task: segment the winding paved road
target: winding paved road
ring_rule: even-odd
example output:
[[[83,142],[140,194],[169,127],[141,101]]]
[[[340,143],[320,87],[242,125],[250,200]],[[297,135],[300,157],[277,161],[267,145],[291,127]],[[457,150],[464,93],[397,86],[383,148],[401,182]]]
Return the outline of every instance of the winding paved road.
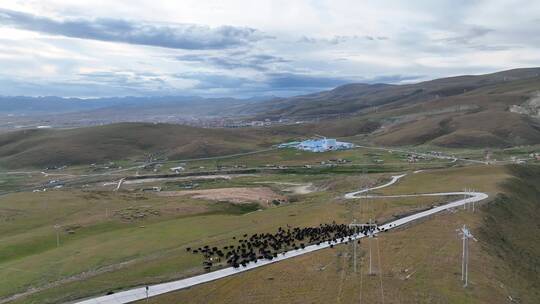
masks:
[[[278,257],[272,260],[260,260],[255,263],[250,263],[246,267],[236,268],[230,267],[184,279],[149,286],[148,293],[145,287],[140,287],[108,295],[92,298],[77,302],[77,304],[121,304],[128,303],[140,300],[170,292],[179,290],[215,280],[247,271],[255,268],[274,263],[319,250],[330,247],[328,243],[317,245],[312,245],[305,247],[305,249],[292,250],[279,255]],[[466,204],[483,200],[489,197],[487,194],[480,192],[448,192],[436,193],[395,195],[381,196],[367,195],[368,191],[375,190],[390,186],[406,175],[401,175],[393,176],[390,181],[382,185],[345,194],[345,199],[378,198],[391,198],[421,196],[464,196],[464,198],[408,216],[387,223],[380,226],[383,230],[395,228],[442,211],[462,206]],[[363,234],[353,236],[353,239],[359,239],[365,237]]]
[[[364,198],[367,196],[363,196],[359,197],[358,195],[363,193],[367,193],[369,191],[375,190],[387,187],[395,183],[401,178],[407,175],[405,174],[401,174],[403,175],[392,176],[390,181],[384,184],[375,187],[363,189],[358,191],[348,193],[343,196],[347,199]]]

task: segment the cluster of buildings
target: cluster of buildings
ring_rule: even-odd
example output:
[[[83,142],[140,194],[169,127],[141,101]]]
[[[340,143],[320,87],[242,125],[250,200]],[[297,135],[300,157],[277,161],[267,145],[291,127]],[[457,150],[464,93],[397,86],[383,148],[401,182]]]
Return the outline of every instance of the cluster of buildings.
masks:
[[[312,152],[322,152],[340,150],[344,150],[354,148],[354,144],[346,142],[340,142],[335,139],[323,138],[317,139],[310,139],[303,141],[299,142],[295,142],[285,143],[278,145],[279,148],[295,148],[299,150],[307,151]]]
[[[537,153],[531,153],[530,152],[529,157],[537,161],[540,161],[540,153],[536,152]]]
[[[275,125],[284,125],[299,124],[303,121],[296,121],[284,118],[277,120],[266,119],[262,120],[246,120],[227,118],[218,118],[212,119],[208,118],[203,124],[199,125],[203,127],[220,128],[236,128],[259,127],[267,127]]]
[[[419,154],[412,154],[410,153],[406,155],[406,158],[407,162],[411,163],[415,163],[424,160],[428,159],[427,158],[426,156]]]
[[[513,162],[519,164],[523,164],[529,161],[533,160],[540,161],[540,153],[533,153],[535,152],[528,154],[528,157],[523,157],[511,156],[510,159]]]

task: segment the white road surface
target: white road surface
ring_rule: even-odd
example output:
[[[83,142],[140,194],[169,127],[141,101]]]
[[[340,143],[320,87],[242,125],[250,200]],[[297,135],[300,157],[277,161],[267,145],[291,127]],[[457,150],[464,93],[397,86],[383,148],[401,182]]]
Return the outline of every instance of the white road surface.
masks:
[[[369,188],[345,194],[344,198],[348,199],[361,198],[366,196],[359,197],[358,195],[361,194],[366,193],[370,191],[379,189],[387,187],[395,183],[401,178],[405,176],[407,174],[401,174],[403,175],[392,176],[390,181],[384,184],[375,187]]]
[[[236,268],[230,267],[215,271],[180,280],[148,286],[148,292],[145,287],[140,287],[108,295],[87,299],[76,303],[81,304],[121,304],[128,303],[140,300],[170,292],[179,290],[234,275],[259,267],[319,250],[330,247],[330,244],[326,243],[318,245],[312,245],[305,247],[305,249],[294,250],[281,254],[276,258],[272,260],[260,260],[255,263],[251,263],[244,267]],[[371,195],[367,195],[367,192],[387,187],[395,183],[406,174],[393,176],[389,182],[382,185],[345,194],[346,199],[378,198],[389,197],[436,196],[464,196],[461,199],[411,215],[407,216],[379,226],[381,229],[392,229],[445,210],[455,208],[466,204],[480,201],[489,198],[487,194],[480,192],[451,192],[402,195],[377,196]],[[353,239],[359,239],[365,237],[363,234],[353,236]]]

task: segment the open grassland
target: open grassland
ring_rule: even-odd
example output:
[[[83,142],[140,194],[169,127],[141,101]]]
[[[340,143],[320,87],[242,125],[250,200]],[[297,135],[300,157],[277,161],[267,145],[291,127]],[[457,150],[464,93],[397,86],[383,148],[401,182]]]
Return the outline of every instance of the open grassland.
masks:
[[[208,129],[166,124],[125,123],[94,127],[60,130],[26,130],[13,132],[0,135],[0,166],[7,168],[18,168],[72,165],[121,160],[141,159],[151,154],[155,156],[165,156],[177,159],[187,158],[208,157],[246,152],[266,148],[283,140],[287,140],[295,136],[276,132],[272,133],[265,129],[243,129],[239,130],[221,129]]]
[[[311,166],[314,171],[322,166],[327,166],[348,167],[352,170],[360,171],[364,170],[372,172],[376,170],[398,170],[428,167],[443,167],[447,165],[453,165],[447,160],[431,159],[427,160],[423,160],[416,164],[407,162],[407,154],[398,152],[391,153],[384,151],[362,148],[350,149],[352,150],[333,151],[322,153],[315,153],[293,149],[279,149],[243,156],[219,159],[187,161],[183,163],[187,170],[229,168],[241,167],[254,168],[260,168],[280,166],[289,167],[296,167]],[[175,167],[181,162],[170,161],[162,169],[165,173],[170,167]],[[344,163],[339,163],[340,159]]]
[[[125,176],[137,175],[173,174],[170,168],[181,166],[186,170],[181,173],[205,172],[235,170],[246,168],[255,168],[287,173],[282,178],[291,173],[310,175],[317,174],[348,173],[352,174],[396,171],[425,168],[438,168],[455,165],[445,160],[424,160],[418,163],[408,164],[405,153],[391,153],[368,149],[358,148],[358,149],[320,153],[314,153],[289,149],[264,150],[256,154],[226,156],[208,159],[178,160],[161,160],[154,164],[145,166],[143,159],[128,159],[102,162],[84,165],[73,165],[56,169],[46,170],[42,167],[24,170],[7,170],[0,172],[0,192],[40,189],[47,187],[49,182],[54,181],[64,184],[83,186],[98,182],[102,184],[105,181],[117,181]],[[286,166],[286,170],[277,168]]]
[[[321,174],[317,175],[265,174],[217,182],[204,188],[215,188],[235,186],[258,187],[266,183],[275,191],[287,194],[288,183],[312,183],[314,191],[304,194],[294,194],[295,202],[252,212],[258,208],[251,205],[246,207],[185,197],[160,197],[152,193],[131,192],[113,192],[54,191],[42,193],[22,193],[5,196],[0,199],[0,204],[4,221],[1,228],[0,293],[1,298],[27,291],[32,286],[38,289],[13,303],[55,303],[143,284],[149,284],[194,275],[203,271],[200,257],[186,253],[185,248],[204,245],[227,246],[233,237],[246,233],[274,232],[279,226],[312,226],[330,222],[349,223],[354,217],[363,222],[371,218],[381,220],[390,219],[396,215],[428,207],[435,203],[444,201],[444,198],[398,199],[342,200],[342,195],[346,192],[383,182],[390,174]],[[451,169],[437,170],[426,173],[411,174],[390,190],[400,193],[399,187],[406,187],[410,178],[418,187],[445,190],[460,190],[469,182],[478,184],[489,183],[485,188],[495,190],[495,184],[505,178],[504,171],[498,167],[467,167]],[[55,224],[60,224],[60,247],[56,248]],[[468,180],[462,180],[459,170],[468,176]],[[439,183],[445,177],[447,182]]]
[[[429,170],[416,174],[412,174],[399,183],[389,188],[381,189],[381,193],[388,194],[430,193],[433,192],[440,192],[449,190],[456,191],[461,191],[466,188],[473,189],[493,195],[500,191],[498,183],[508,176],[505,167],[501,166],[495,166],[476,165],[458,168],[450,168],[442,170]]]
[[[12,191],[16,190],[20,188],[21,184],[29,182],[28,181],[28,176],[24,174],[13,174],[11,175],[4,175],[0,176],[0,192],[8,191]]]
[[[243,128],[237,129],[215,128],[200,128],[169,124],[133,123],[122,123],[100,126],[69,129],[28,129],[0,134],[0,168],[43,168],[53,166],[76,165],[117,161],[129,162],[151,158],[183,160],[182,159],[204,158],[238,154],[271,148],[274,144],[313,137],[320,130],[325,130],[328,136],[336,137],[370,133],[377,126],[364,119],[358,120],[326,121],[315,124],[306,124],[265,128]]]
[[[152,156],[178,160],[240,153],[268,148],[278,143],[321,135],[331,137],[356,137],[385,146],[412,146],[424,144],[454,148],[510,147],[524,145],[537,145],[540,137],[540,125],[533,117],[508,111],[512,105],[520,105],[536,95],[540,82],[537,68],[508,71],[487,75],[455,77],[399,86],[354,84],[342,86],[326,92],[257,104],[257,112],[265,114],[258,118],[306,118],[308,122],[290,125],[275,125],[262,128],[201,128],[168,124],[134,123],[123,123],[72,129],[30,129],[0,134],[0,168],[40,168],[51,166],[86,164],[120,160],[140,160]],[[315,121],[309,120],[322,117],[328,118]]]
[[[354,151],[346,151],[323,153],[309,153],[288,149],[266,154],[264,159],[256,154],[239,159],[221,156],[239,154],[271,149],[273,145],[285,142],[313,137],[320,132],[311,124],[282,127],[234,129],[208,129],[166,124],[123,123],[103,126],[60,130],[25,130],[0,134],[0,168],[7,169],[29,168],[42,170],[47,167],[74,166],[96,164],[104,165],[111,161],[117,166],[127,167],[136,163],[140,164],[150,159],[159,160],[184,160],[202,158],[217,158],[207,161],[200,161],[198,165],[208,167],[231,164],[240,161],[249,166],[257,166],[275,163],[284,165],[293,164],[319,163],[327,158],[351,158],[351,161],[363,164],[378,161],[392,162],[400,157],[374,151],[362,153]],[[366,134],[373,131],[361,128],[351,133],[344,130],[326,135],[357,143],[364,143],[372,141]],[[400,132],[392,133],[382,136],[394,136],[399,140],[408,140]],[[468,150],[456,145],[455,149],[443,148],[450,153]],[[429,124],[431,120],[421,120],[419,128],[429,130],[433,128],[425,128],[423,124]],[[325,121],[318,124],[322,126],[332,125],[334,121]],[[484,157],[476,152],[481,150],[475,150],[474,156]],[[364,119],[359,119],[360,124],[368,122]],[[423,144],[422,140],[411,144]],[[350,121],[345,119],[340,124]],[[414,131],[415,136],[421,133]]]
[[[456,236],[456,228],[465,223],[475,231],[479,222],[479,218],[463,211],[452,214],[443,214],[414,225],[404,230],[383,234],[372,240],[366,239],[362,240],[357,253],[357,273],[354,272],[352,245],[342,245],[260,268],[235,276],[150,299],[149,303],[413,303],[506,303],[513,284],[518,284],[522,281],[510,281],[512,269],[500,264],[500,260],[485,255],[478,243],[471,244],[470,288],[463,289],[461,279],[461,242]],[[373,275],[369,275],[369,253],[370,245],[372,250]]]
[[[514,268],[490,250],[491,239],[481,237],[480,231],[485,225],[483,220],[491,206],[486,205],[475,213],[461,209],[456,212],[447,212],[411,225],[403,229],[381,234],[377,239],[363,239],[358,250],[358,272],[354,271],[352,245],[342,245],[260,268],[231,277],[150,299],[150,303],[372,303],[507,303],[510,298],[524,300],[519,303],[534,303],[538,297],[534,291],[528,291],[522,286],[530,286],[525,277],[516,276]],[[504,169],[495,167],[471,167],[458,169],[450,169],[412,175],[384,191],[390,193],[404,193],[412,187],[412,183],[436,191],[460,190],[467,183],[472,183],[490,193],[504,190],[496,186],[509,177]],[[471,242],[470,255],[469,288],[463,289],[461,279],[461,242],[455,230],[466,223],[479,239],[479,243]],[[356,207],[356,214],[360,217],[370,213],[370,207]],[[370,246],[372,251],[374,275],[368,275]],[[380,200],[375,203],[369,202],[379,206],[389,201]],[[461,170],[462,175],[458,175],[454,170]],[[468,176],[463,181],[461,176]]]
[[[324,153],[313,153],[288,149],[280,149],[264,151],[254,154],[185,161],[168,161],[146,165],[140,160],[124,160],[86,165],[76,165],[47,170],[43,169],[34,169],[0,172],[0,193],[23,191],[40,190],[58,185],[89,189],[110,190],[115,187],[112,183],[104,189],[100,189],[105,182],[116,182],[122,178],[137,175],[150,176],[164,174],[175,174],[169,169],[181,165],[184,169],[177,179],[189,179],[189,174],[200,174],[205,173],[226,175],[229,170],[246,170],[253,173],[261,172],[276,173],[282,173],[279,178],[286,180],[288,175],[315,176],[317,175],[375,173],[434,168],[441,168],[453,166],[457,164],[446,160],[432,159],[422,160],[416,163],[407,163],[407,154],[398,152],[393,153],[371,149],[357,148],[357,149]],[[150,180],[145,180],[144,184],[149,186],[155,184]]]
[[[200,244],[202,240],[210,244],[224,244],[235,235],[265,231],[272,231],[279,225],[315,225],[321,222],[328,222],[335,219],[339,209],[329,204],[314,203],[309,197],[304,203],[269,209],[262,212],[256,212],[245,215],[220,214],[178,218],[156,222],[144,221],[137,223],[146,227],[131,225],[121,225],[98,234],[91,234],[76,240],[65,240],[61,248],[54,248],[54,231],[50,228],[48,240],[53,247],[36,254],[6,261],[0,266],[6,281],[1,284],[3,294],[15,291],[27,284],[38,285],[45,283],[47,279],[58,279],[85,271],[123,262],[132,261],[132,265],[108,274],[99,275],[84,281],[71,284],[63,284],[61,288],[46,291],[52,298],[46,297],[45,302],[57,302],[59,297],[77,297],[116,287],[124,287],[145,282],[154,282],[195,273],[202,270],[200,257],[191,256],[182,249],[186,246],[195,246]],[[44,303],[42,295],[35,299],[36,303]],[[121,276],[124,280],[111,280],[110,277]],[[43,277],[42,273],[51,273],[53,278]]]

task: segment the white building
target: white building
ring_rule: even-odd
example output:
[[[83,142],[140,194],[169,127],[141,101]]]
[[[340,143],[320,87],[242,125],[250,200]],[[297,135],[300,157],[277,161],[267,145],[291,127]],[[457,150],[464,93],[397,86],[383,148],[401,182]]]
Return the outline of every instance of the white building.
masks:
[[[170,170],[176,173],[180,173],[180,172],[185,170],[183,166],[180,166],[176,167],[170,168]]]
[[[300,142],[294,142],[282,144],[277,147],[283,148],[292,147],[301,150],[313,152],[322,152],[338,150],[350,149],[354,147],[354,144],[346,142],[340,142],[335,139],[320,138],[322,139],[311,139]]]

